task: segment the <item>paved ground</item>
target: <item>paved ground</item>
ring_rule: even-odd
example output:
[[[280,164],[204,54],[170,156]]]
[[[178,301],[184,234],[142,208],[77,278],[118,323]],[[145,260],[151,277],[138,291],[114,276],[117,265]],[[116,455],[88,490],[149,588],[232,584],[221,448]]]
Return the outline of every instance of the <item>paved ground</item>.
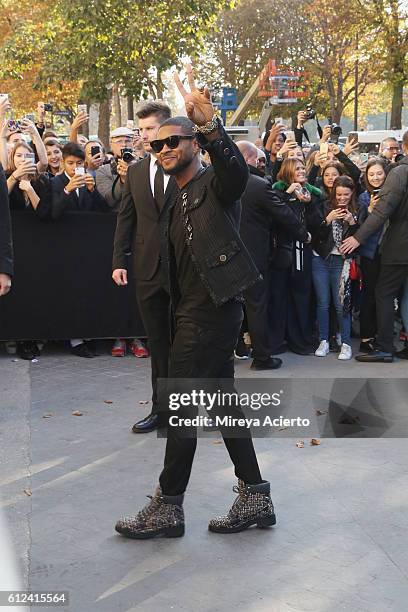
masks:
[[[36,364],[13,360],[4,354],[0,356],[0,501],[15,544],[24,583],[34,590],[65,589],[70,591],[69,612],[155,612],[173,610],[207,612],[241,610],[249,612],[405,612],[408,608],[408,446],[405,439],[322,439],[322,445],[297,448],[293,437],[255,440],[263,473],[271,480],[278,521],[276,528],[266,531],[253,529],[231,537],[208,533],[207,519],[229,507],[232,499],[233,474],[223,445],[215,438],[201,439],[185,503],[187,527],[184,539],[131,542],[115,534],[113,526],[120,514],[137,512],[153,489],[162,463],[164,442],[153,435],[135,436],[129,426],[148,411],[149,405],[139,403],[149,399],[149,360],[116,359],[106,356],[91,360],[76,358],[52,348]],[[333,354],[324,359],[287,355],[279,377],[381,377],[379,383],[399,389],[408,364],[361,366],[355,362],[339,363]],[[238,363],[237,372],[240,376],[256,378],[245,363]],[[406,396],[401,390],[396,400],[400,414],[406,406]],[[83,416],[71,415],[78,409]]]

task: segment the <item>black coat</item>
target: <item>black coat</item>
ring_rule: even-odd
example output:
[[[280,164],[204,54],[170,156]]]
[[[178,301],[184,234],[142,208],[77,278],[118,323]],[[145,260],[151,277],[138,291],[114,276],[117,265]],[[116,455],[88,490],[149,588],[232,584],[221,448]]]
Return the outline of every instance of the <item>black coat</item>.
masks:
[[[203,169],[179,192],[183,213],[186,242],[196,269],[214,304],[219,306],[236,297],[262,277],[254,263],[239,234],[241,207],[240,198],[246,188],[248,177],[247,165],[240,151],[224,130],[220,127],[221,137],[211,143],[199,134],[198,139],[201,147],[207,150],[210,156],[212,165]],[[170,287],[176,287],[176,282],[174,266],[170,266]]]
[[[6,180],[1,164],[0,165],[0,273],[11,275],[13,274],[13,258],[12,239],[10,215],[8,199],[8,192]]]
[[[330,201],[326,201],[323,205],[323,213],[324,219],[320,225],[313,234],[312,245],[313,249],[324,259],[328,257],[335,246],[332,228],[332,224],[327,224],[325,220],[331,209]],[[345,240],[346,238],[355,234],[359,227],[358,221],[353,226],[343,221],[343,226],[342,239]]]
[[[69,182],[69,178],[63,173],[58,175],[51,181],[52,191],[52,216],[55,220],[62,215],[64,211],[94,211],[107,212],[111,210],[102,196],[96,188],[91,192],[85,187],[79,188],[79,198],[74,190],[68,195],[63,190]]]
[[[365,243],[369,236],[378,231],[388,219],[389,224],[381,244],[382,264],[395,265],[408,265],[408,155],[390,171],[379,194],[379,200],[372,212],[354,236],[361,244]]]
[[[14,187],[9,195],[9,200],[10,210],[33,211],[42,219],[47,219],[51,217],[52,196],[51,187],[51,181],[47,174],[43,174],[31,182],[34,189],[40,200],[35,211],[30,202],[27,202],[24,196],[24,192],[19,187],[17,182]]]
[[[174,177],[170,177],[166,190],[164,208],[160,211],[157,206],[150,185],[150,155],[138,163],[130,165],[128,169],[122,196],[122,200],[118,214],[114,245],[112,269],[127,269],[127,255],[130,251],[132,255],[132,268],[134,276],[140,280],[149,281],[157,274],[161,257],[161,248],[164,238],[164,220],[167,216],[170,203],[173,199],[178,190]]]
[[[307,240],[308,232],[297,216],[287,204],[281,192],[277,190],[273,190],[269,181],[256,175],[256,169],[249,165],[250,174],[246,189],[241,198],[242,208],[240,231],[241,237],[259,270],[264,274],[268,267],[271,256],[272,240],[279,232],[287,232],[291,238],[303,242]]]

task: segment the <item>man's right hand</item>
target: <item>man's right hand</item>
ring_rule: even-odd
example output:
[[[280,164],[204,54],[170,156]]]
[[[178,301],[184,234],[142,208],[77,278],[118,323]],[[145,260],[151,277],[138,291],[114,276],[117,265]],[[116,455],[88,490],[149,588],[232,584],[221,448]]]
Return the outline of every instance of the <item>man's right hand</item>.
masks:
[[[119,286],[124,286],[128,284],[127,275],[127,270],[125,269],[115,269],[112,274],[112,277],[115,283]]]
[[[121,183],[125,183],[126,176],[128,169],[129,164],[125,162],[121,159],[119,159],[117,165],[117,171],[120,178]]]
[[[68,183],[65,188],[69,193],[84,186],[85,186],[86,183],[84,174],[79,174],[73,176]]]

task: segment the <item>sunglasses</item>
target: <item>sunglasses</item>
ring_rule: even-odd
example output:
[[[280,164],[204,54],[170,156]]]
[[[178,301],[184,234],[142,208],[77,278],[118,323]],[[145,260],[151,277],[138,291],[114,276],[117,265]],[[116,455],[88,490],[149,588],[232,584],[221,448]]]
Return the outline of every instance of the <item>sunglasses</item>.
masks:
[[[179,145],[181,140],[190,140],[196,137],[192,135],[173,135],[164,139],[160,139],[151,141],[150,145],[154,152],[157,153],[161,152],[165,144],[170,149],[176,149]]]

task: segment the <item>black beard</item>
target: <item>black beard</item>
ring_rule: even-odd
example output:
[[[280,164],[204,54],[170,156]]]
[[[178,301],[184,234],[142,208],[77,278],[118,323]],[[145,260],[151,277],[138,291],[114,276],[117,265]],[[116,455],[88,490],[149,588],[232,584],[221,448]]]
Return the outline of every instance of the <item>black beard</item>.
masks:
[[[194,158],[193,159],[181,161],[176,164],[175,166],[168,170],[165,170],[166,174],[175,176],[179,174],[185,170],[192,162]]]

